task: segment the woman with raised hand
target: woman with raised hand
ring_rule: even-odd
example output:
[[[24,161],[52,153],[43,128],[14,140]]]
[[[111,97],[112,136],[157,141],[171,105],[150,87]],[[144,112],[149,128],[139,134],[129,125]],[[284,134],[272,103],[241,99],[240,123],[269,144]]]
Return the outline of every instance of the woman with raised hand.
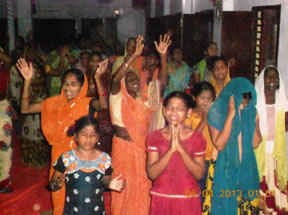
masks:
[[[112,87],[110,97],[110,111],[112,124],[115,130],[115,136],[113,137],[112,154],[112,160],[114,171],[112,176],[117,175],[121,173],[126,181],[126,189],[121,193],[112,192],[112,196],[111,213],[117,215],[148,215],[149,211],[150,201],[149,191],[151,187],[151,182],[148,178],[145,166],[146,162],[145,141],[148,134],[154,107],[149,105],[146,99],[142,97],[142,93],[140,89],[140,82],[139,78],[135,72],[129,70],[129,67],[136,57],[141,55],[144,45],[142,42],[144,37],[138,36],[136,42],[136,48],[133,54],[120,67],[113,77],[112,82]],[[155,43],[156,48],[165,55],[170,44],[170,38],[166,35],[161,37],[159,43]],[[152,90],[152,94],[157,93]]]
[[[105,96],[99,96],[99,101],[86,97],[88,85],[86,76],[79,69],[71,69],[66,71],[63,76],[61,95],[51,97],[44,100],[40,103],[30,104],[29,99],[30,99],[29,90],[30,85],[33,74],[33,70],[31,62],[29,66],[23,57],[17,61],[17,66],[24,79],[24,87],[21,102],[21,112],[25,114],[41,112],[41,120],[42,130],[48,142],[52,146],[51,155],[51,163],[53,164],[60,155],[65,152],[74,149],[76,145],[72,138],[65,135],[69,127],[74,124],[74,121],[88,114],[93,116],[95,112],[107,108],[107,101]],[[53,209],[53,215],[62,215],[65,193],[65,189],[52,193]],[[99,95],[105,94],[104,89],[101,83],[100,78],[107,68],[108,62],[106,59],[100,65],[94,75],[95,81],[96,81]],[[54,170],[51,166],[49,176],[52,177]]]

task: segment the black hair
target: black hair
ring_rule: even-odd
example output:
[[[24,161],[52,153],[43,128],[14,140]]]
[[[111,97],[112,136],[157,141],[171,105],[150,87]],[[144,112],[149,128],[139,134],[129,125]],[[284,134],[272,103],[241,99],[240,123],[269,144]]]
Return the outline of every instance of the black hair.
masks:
[[[169,102],[172,98],[178,98],[182,99],[184,103],[187,108],[187,109],[192,107],[191,100],[190,95],[189,97],[186,93],[179,91],[175,91],[168,94],[168,95],[164,100],[163,105],[164,107],[168,107],[167,106]]]
[[[216,97],[216,93],[214,88],[209,82],[205,81],[201,81],[201,82],[196,83],[193,88],[191,92],[192,96],[196,97],[195,98],[200,95],[203,91],[207,91],[206,90],[211,92],[213,100],[214,101]]]
[[[277,67],[270,65],[271,66],[267,66],[264,71],[264,76],[266,76],[269,71],[273,70],[277,72],[279,78],[279,73]]]
[[[94,56],[98,56],[101,61],[103,60],[103,58],[100,52],[94,51],[90,54],[91,58]]]
[[[267,74],[267,73],[273,70],[277,72],[278,78],[279,79],[280,79],[279,74],[278,68],[272,65],[268,66],[267,66],[264,71],[264,78]],[[278,90],[280,86],[280,82],[279,81],[277,88]]]
[[[80,82],[81,86],[82,87],[84,83],[85,77],[84,78],[84,74],[81,70],[73,68],[74,69],[70,69],[65,72],[62,77],[62,85],[64,81],[67,76],[67,75],[72,74],[74,74],[75,75],[78,82]]]
[[[228,66],[228,64],[226,60],[223,56],[215,56],[213,57],[212,57],[210,62],[209,63],[211,69],[213,69],[215,65],[218,61],[223,61],[227,68]]]
[[[252,97],[252,96],[251,92],[247,92],[242,94],[243,95],[243,99],[248,99],[250,101]]]
[[[160,60],[160,56],[158,52],[157,52],[155,48],[154,48],[152,49],[151,49],[148,55],[149,56],[155,56],[157,60]]]
[[[101,135],[101,131],[98,123],[96,119],[92,117],[88,116],[84,116],[76,120],[74,125],[70,126],[69,130],[67,131],[67,135],[70,136],[78,135],[79,132],[84,128],[91,125],[93,126],[97,134],[98,132],[99,136]]]
[[[91,56],[89,52],[90,51],[85,50],[80,53],[80,58],[85,54],[86,54],[90,57]]]
[[[204,50],[206,51],[211,47],[209,46],[213,45],[217,46],[216,42],[212,41],[211,41],[205,45]]]

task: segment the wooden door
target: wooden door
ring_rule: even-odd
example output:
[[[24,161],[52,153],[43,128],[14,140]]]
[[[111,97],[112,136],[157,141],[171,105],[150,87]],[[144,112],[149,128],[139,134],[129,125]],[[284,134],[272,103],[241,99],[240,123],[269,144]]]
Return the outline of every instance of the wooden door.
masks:
[[[244,12],[223,12],[222,19],[221,42],[221,55],[228,59],[233,58],[237,61],[234,66],[230,68],[230,75],[232,78],[242,76],[240,77],[245,77],[252,81],[253,81],[254,75],[253,71],[251,71],[251,66],[250,66],[252,55],[251,51],[252,49],[252,12]]]
[[[251,69],[254,73],[254,77],[257,78],[259,74],[264,67],[268,65],[273,65],[277,66],[278,52],[279,38],[280,14],[281,6],[280,5],[276,6],[256,7],[252,7],[253,14],[253,18],[252,22],[253,26],[253,35],[252,54]]]

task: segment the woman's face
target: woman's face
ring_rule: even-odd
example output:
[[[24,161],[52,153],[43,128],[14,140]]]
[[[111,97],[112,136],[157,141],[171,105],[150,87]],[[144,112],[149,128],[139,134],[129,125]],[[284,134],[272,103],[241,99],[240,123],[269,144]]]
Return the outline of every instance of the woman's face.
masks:
[[[208,110],[210,107],[213,101],[213,96],[211,91],[209,90],[205,90],[203,91],[196,97],[195,98],[193,97],[198,107],[199,107],[203,110]]]
[[[87,66],[89,62],[90,58],[89,54],[85,53],[81,55],[80,60],[81,63],[83,67],[87,67]]]
[[[76,97],[79,93],[81,89],[81,84],[77,79],[76,75],[70,73],[69,75],[68,73],[64,80],[63,85],[62,87],[66,97],[68,101],[70,101]]]
[[[101,62],[101,58],[97,55],[93,55],[90,60],[90,66],[92,71],[96,71],[96,69],[97,69],[100,62]]]
[[[264,86],[265,90],[267,90],[276,91],[279,85],[279,76],[278,72],[274,69],[270,69],[264,76]]]
[[[125,77],[125,83],[127,91],[131,96],[135,98],[140,89],[140,82],[138,76],[137,77],[136,73],[132,72],[128,72]]]
[[[218,60],[215,64],[213,68],[212,73],[214,77],[216,80],[220,80],[224,81],[226,79],[228,72],[228,67],[226,65],[223,60]]]
[[[208,47],[207,52],[207,57],[213,56],[217,56],[218,50],[217,46],[214,44],[212,44]]]
[[[181,62],[182,60],[182,50],[180,49],[175,49],[173,52],[173,60],[176,62]]]
[[[186,118],[187,117],[188,109],[184,102],[181,98],[174,97],[170,99],[166,107],[164,108],[165,118],[169,124],[174,125],[182,124]]]
[[[95,130],[94,126],[93,125],[89,125],[85,127],[75,136],[75,139],[79,147],[83,150],[88,151],[93,150],[96,144],[99,139],[99,135]]]
[[[135,40],[129,40],[127,44],[126,51],[127,51],[127,55],[130,56],[134,53],[136,45],[136,44]]]

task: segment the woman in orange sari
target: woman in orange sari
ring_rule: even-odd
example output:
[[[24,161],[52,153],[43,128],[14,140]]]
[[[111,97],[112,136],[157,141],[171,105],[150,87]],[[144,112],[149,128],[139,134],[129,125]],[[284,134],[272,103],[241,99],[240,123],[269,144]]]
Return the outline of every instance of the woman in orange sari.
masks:
[[[126,182],[125,190],[121,193],[112,192],[111,215],[148,215],[150,206],[150,197],[149,193],[151,186],[151,181],[148,179],[146,169],[146,147],[145,143],[148,133],[153,111],[153,107],[149,106],[149,101],[142,97],[140,80],[135,72],[128,69],[136,57],[141,55],[144,46],[142,43],[143,37],[139,36],[136,41],[136,48],[134,52],[120,67],[115,74],[112,80],[112,87],[110,97],[110,109],[112,124],[116,133],[113,139],[112,148],[113,176],[121,173]],[[162,41],[161,37],[159,44],[155,43],[156,48],[159,53],[166,55],[168,47],[170,44],[170,37],[164,36]]]
[[[95,73],[95,79],[98,89],[99,97],[99,101],[92,100],[86,96],[88,85],[86,76],[79,69],[71,69],[65,72],[63,76],[63,81],[61,93],[59,96],[54,96],[44,100],[40,103],[32,104],[29,103],[29,88],[33,72],[32,63],[28,65],[24,59],[18,59],[17,66],[24,79],[24,87],[21,102],[21,112],[25,114],[32,113],[37,113],[41,112],[41,123],[43,132],[49,144],[52,145],[51,158],[52,165],[62,153],[76,148],[76,144],[73,137],[68,137],[66,133],[71,125],[72,126],[76,120],[85,115],[94,115],[95,111],[98,111],[107,108],[107,102],[105,96],[105,92],[100,80],[101,75],[105,72],[108,64],[107,60],[102,62]],[[53,215],[62,215],[65,198],[65,189],[63,189],[52,193],[53,209]],[[50,167],[49,179],[53,174],[54,170]]]

